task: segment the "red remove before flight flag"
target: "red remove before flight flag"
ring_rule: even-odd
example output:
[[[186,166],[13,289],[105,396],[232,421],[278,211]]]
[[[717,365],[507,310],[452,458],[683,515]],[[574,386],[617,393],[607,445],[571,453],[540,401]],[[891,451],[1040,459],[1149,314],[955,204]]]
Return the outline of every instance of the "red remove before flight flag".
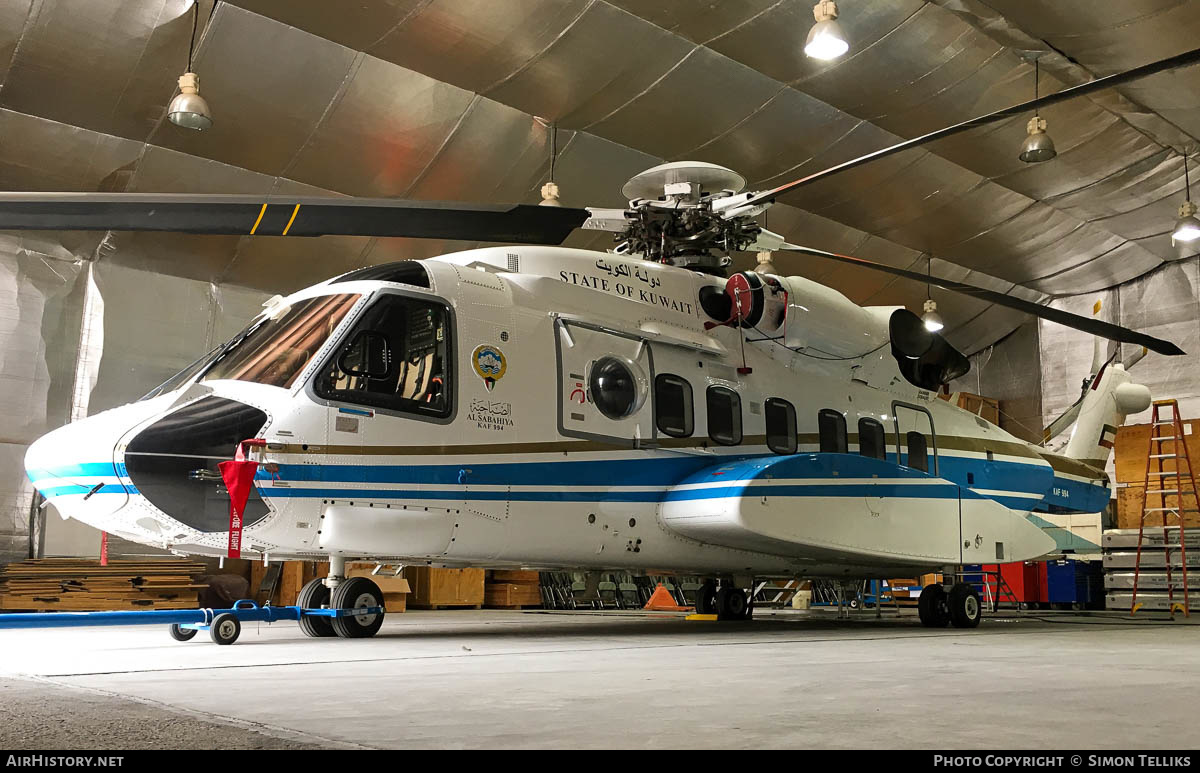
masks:
[[[247,501],[258,466],[258,462],[247,460],[244,449],[245,446],[265,446],[265,439],[251,439],[239,443],[233,460],[219,463],[219,468],[230,497],[230,521],[227,557],[240,559],[244,507]]]

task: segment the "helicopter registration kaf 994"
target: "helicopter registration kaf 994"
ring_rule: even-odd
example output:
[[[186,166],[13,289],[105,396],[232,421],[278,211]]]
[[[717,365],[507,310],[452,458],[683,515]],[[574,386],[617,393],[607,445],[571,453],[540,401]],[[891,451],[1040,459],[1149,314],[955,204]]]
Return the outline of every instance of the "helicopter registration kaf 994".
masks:
[[[900,353],[892,340],[917,317],[902,309],[859,307],[835,291],[803,278],[738,274],[728,280],[667,265],[623,262],[608,254],[552,247],[507,247],[361,269],[271,302],[241,334],[135,403],[99,414],[51,433],[34,444],[25,460],[32,480],[61,513],[122,537],[190,554],[225,555],[229,539],[229,500],[218,467],[244,439],[262,439],[249,453],[260,464],[243,515],[242,554],[331,561],[335,578],[347,559],[387,559],[437,565],[523,566],[676,571],[712,576],[877,577],[912,574],[944,565],[1031,559],[1054,550],[1054,540],[1026,517],[1037,507],[1096,512],[1108,499],[1099,432],[1141,405],[1120,365],[1106,369],[1085,408],[1074,460],[1025,443],[913,382],[942,365]],[[562,280],[563,274],[595,277],[600,264],[631,269],[632,280],[678,303],[646,303],[611,286]],[[717,324],[702,308],[729,310],[745,282],[769,288],[753,327]]]
[[[343,577],[347,558],[384,559],[430,564],[673,571],[709,576],[697,595],[697,610],[735,619],[749,612],[745,588],[753,577],[865,578],[909,575],[949,565],[1018,561],[1039,557],[1056,547],[1032,513],[1097,513],[1110,499],[1103,468],[1118,424],[1149,405],[1149,391],[1129,381],[1125,365],[1100,355],[1100,338],[1171,356],[1184,353],[1172,342],[981,287],[787,242],[754,220],[784,195],[861,165],[1052,104],[1200,62],[1197,49],[937,129],[770,189],[740,193],[747,181],[732,170],[705,162],[672,162],[639,173],[621,189],[629,206],[617,209],[559,207],[556,184],[545,185],[543,206],[355,198],[143,193],[0,193],[0,230],[136,230],[271,237],[361,236],[454,239],[530,246],[494,248],[361,269],[273,301],[243,332],[138,401],[54,431],[31,446],[25,461],[30,478],[59,512],[120,536],[187,554],[288,558],[329,559],[330,573],[301,590],[300,606],[382,607],[382,595],[371,579]],[[801,277],[744,272],[723,278],[736,251],[785,251],[904,277],[1087,332],[1098,342],[1081,398],[1047,429],[1047,438],[1075,424],[1062,456],[1024,442],[937,396],[970,368],[967,359],[905,308],[861,308],[836,291]],[[977,626],[982,606],[971,584],[923,588],[917,609],[927,626]],[[382,615],[301,618],[308,635],[367,636],[379,630]],[[556,247],[578,228],[613,232],[615,249],[605,253]]]

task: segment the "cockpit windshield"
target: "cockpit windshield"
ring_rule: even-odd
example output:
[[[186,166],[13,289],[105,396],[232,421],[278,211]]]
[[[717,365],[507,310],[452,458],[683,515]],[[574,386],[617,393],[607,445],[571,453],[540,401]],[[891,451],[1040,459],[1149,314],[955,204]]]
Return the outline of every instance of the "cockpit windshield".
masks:
[[[305,367],[318,352],[349,311],[361,297],[357,294],[337,294],[308,298],[272,310],[254,321],[219,352],[202,376],[203,380],[232,379],[290,388]]]

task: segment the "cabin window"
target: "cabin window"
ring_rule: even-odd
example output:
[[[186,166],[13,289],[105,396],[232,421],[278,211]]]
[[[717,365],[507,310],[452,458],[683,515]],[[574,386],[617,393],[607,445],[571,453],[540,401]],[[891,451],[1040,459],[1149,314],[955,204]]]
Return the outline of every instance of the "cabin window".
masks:
[[[437,418],[449,416],[451,409],[451,373],[450,312],[443,304],[387,293],[381,295],[359,318],[343,344],[318,375],[313,390],[322,398]]]
[[[290,388],[360,297],[356,294],[339,294],[312,297],[264,312],[213,357],[211,363],[203,373],[203,380],[233,379]]]
[[[731,389],[718,386],[710,386],[706,392],[708,434],[711,439],[720,445],[736,445],[741,443],[743,438],[740,394]]]
[[[660,374],[655,379],[654,397],[657,429],[668,436],[679,438],[691,436],[694,430],[693,397],[691,385],[685,378],[671,374]]]
[[[917,431],[910,431],[906,433],[906,440],[908,456],[908,466],[911,468],[928,472],[928,462],[927,443],[923,434]]]
[[[901,403],[893,403],[893,409],[896,435],[895,442],[898,463],[904,464],[910,468],[937,474],[937,455],[936,442],[931,416],[926,409]]]
[[[771,451],[778,454],[790,455],[796,453],[798,448],[796,422],[796,414],[794,406],[788,401],[777,398],[768,398],[765,402],[765,410],[766,442]]]
[[[818,414],[819,447],[821,453],[847,453],[847,433],[845,417],[842,413],[831,409],[821,409]]]
[[[859,437],[859,453],[863,456],[882,460],[886,459],[885,434],[883,426],[879,421],[871,418],[861,418],[858,423]]]

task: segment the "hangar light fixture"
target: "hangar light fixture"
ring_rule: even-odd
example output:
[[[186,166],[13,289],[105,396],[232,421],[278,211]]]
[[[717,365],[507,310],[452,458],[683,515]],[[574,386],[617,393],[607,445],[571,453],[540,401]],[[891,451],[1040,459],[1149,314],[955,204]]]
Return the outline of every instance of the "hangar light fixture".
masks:
[[[924,312],[922,319],[927,330],[934,332],[940,331],[944,327],[944,323],[940,315],[937,311],[937,303],[931,299],[927,299],[924,303]]]
[[[1047,124],[1045,120],[1039,116],[1035,109],[1035,114],[1027,124],[1027,135],[1018,158],[1027,163],[1035,163],[1047,161],[1053,159],[1057,154],[1053,141],[1046,132]],[[1035,99],[1038,98],[1039,69],[1038,62],[1035,58]]]
[[[805,54],[812,58],[823,60],[832,60],[846,53],[849,46],[836,19],[839,14],[835,0],[820,0],[813,8],[815,23],[809,31],[804,49]]]
[[[1185,200],[1179,207],[1179,218],[1172,233],[1172,244],[1179,242],[1189,243],[1200,237],[1200,220],[1196,218],[1197,206],[1190,199],[1190,182],[1188,178],[1187,159],[1185,154],[1184,159],[1185,185]]]
[[[940,315],[937,311],[937,304],[931,297],[931,282],[927,280],[927,299],[924,303],[922,319],[927,330],[931,332],[937,332],[944,328],[944,323]],[[931,277],[931,263],[932,259],[930,256],[927,260],[927,277]]]
[[[187,71],[178,79],[180,93],[174,97],[168,108],[168,118],[172,123],[185,128],[201,131],[210,128],[213,122],[211,112],[207,103],[198,93],[198,76],[191,70],[197,29],[198,11],[198,2],[193,2],[193,27],[189,49]]]
[[[549,180],[541,188],[542,199],[539,206],[562,207],[559,195],[559,189],[554,179],[557,153],[557,124],[550,125],[551,142],[550,169]]]

